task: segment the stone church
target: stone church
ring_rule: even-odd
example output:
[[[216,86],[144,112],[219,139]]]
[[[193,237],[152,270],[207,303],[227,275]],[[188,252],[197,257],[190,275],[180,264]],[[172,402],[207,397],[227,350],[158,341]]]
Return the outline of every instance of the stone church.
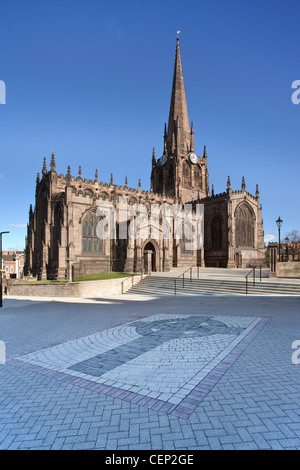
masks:
[[[173,80],[168,124],[164,124],[163,153],[158,159],[153,148],[150,191],[143,191],[139,180],[138,188],[128,188],[126,176],[123,186],[114,184],[112,175],[109,183],[99,182],[97,169],[93,179],[83,179],[80,166],[77,176],[73,176],[69,166],[65,175],[57,173],[54,153],[52,153],[49,170],[45,158],[41,174],[37,175],[36,186],[35,207],[30,206],[26,241],[24,274],[36,276],[40,279],[74,279],[75,276],[112,270],[128,272],[140,272],[146,269],[154,271],[169,271],[176,267],[188,268],[194,265],[210,267],[251,267],[265,262],[264,234],[258,185],[254,196],[247,191],[243,176],[240,190],[232,190],[229,176],[225,192],[216,195],[209,187],[208,156],[205,145],[202,156],[195,153],[193,124],[190,125],[184,83],[179,39],[177,39]],[[175,216],[173,210],[168,220],[167,229],[168,236],[161,236],[165,217],[160,208],[189,206],[194,220],[197,205],[203,206],[203,243],[188,249],[184,235],[178,237],[175,233]],[[114,236],[99,236],[99,225],[105,232],[105,226],[100,224],[104,217],[103,207],[110,206],[120,215],[120,201],[126,201],[127,210],[124,216],[114,219]],[[151,222],[143,231],[138,230],[138,211],[129,209],[145,206]],[[120,235],[123,225],[133,227],[134,237]],[[152,207],[156,208],[156,217],[151,216]],[[153,226],[159,236],[153,237]]]

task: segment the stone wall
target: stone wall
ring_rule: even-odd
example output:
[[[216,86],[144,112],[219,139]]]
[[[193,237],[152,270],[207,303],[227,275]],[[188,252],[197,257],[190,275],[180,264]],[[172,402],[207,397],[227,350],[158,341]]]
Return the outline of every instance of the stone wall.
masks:
[[[294,262],[288,261],[290,262],[278,262],[277,265],[277,277],[283,277],[300,278],[300,262]]]
[[[13,283],[8,285],[8,295],[17,296],[40,297],[108,297],[112,295],[119,295],[125,292],[133,285],[140,281],[142,277],[140,274],[133,277],[103,280],[99,281],[64,282],[38,283],[39,284],[29,283],[24,284],[20,283]]]

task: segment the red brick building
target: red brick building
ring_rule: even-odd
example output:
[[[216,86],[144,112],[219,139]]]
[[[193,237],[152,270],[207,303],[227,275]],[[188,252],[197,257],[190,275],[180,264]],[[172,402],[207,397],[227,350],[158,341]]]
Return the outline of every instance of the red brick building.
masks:
[[[24,252],[16,251],[4,251],[2,254],[2,260],[3,278],[7,279],[11,278],[12,279],[18,279],[23,276],[24,262]]]

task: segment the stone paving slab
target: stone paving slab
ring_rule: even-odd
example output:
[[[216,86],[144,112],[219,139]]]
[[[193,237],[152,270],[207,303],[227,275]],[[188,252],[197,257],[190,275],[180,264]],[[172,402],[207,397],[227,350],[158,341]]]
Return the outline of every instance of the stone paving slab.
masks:
[[[0,449],[89,449],[120,450],[159,449],[163,450],[226,449],[300,449],[300,366],[292,363],[292,342],[300,338],[300,302],[295,299],[226,299],[197,297],[189,299],[165,299],[141,301],[115,298],[74,301],[58,299],[32,301],[28,299],[5,299],[0,318],[0,339],[6,343],[7,364],[0,364]],[[94,361],[94,375],[86,374],[90,359]],[[128,383],[130,377],[134,377],[134,384]],[[141,388],[129,390],[128,385]],[[159,379],[160,367],[164,372]]]
[[[10,360],[10,364],[24,367],[29,370],[65,380],[77,386],[81,386],[163,412],[169,413],[187,419],[197,406],[265,324],[267,320],[263,318],[243,317],[158,314],[152,316],[102,331],[98,333],[24,355]]]

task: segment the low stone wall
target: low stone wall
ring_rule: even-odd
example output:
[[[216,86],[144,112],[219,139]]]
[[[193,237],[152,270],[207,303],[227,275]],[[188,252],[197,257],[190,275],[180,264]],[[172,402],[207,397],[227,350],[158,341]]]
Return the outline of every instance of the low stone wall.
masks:
[[[294,262],[288,261],[290,262],[278,262],[277,265],[277,277],[287,277],[300,278],[300,262]]]
[[[28,283],[24,284],[20,283],[13,283],[9,284],[7,294],[14,296],[45,297],[108,297],[112,295],[119,295],[124,293],[133,285],[140,281],[142,277],[141,275],[137,275],[137,276],[125,278],[110,279],[98,281],[65,282],[37,283]]]

